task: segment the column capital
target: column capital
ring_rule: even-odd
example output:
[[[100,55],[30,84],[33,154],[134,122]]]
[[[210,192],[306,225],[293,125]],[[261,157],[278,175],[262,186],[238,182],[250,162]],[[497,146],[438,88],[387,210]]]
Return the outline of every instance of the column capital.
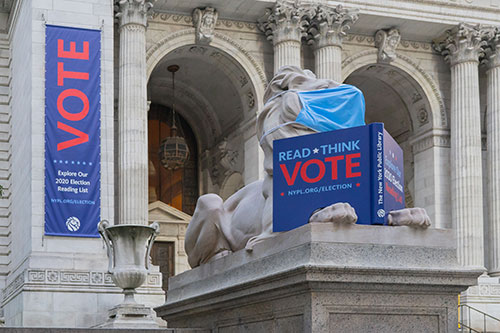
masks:
[[[464,23],[460,23],[457,27],[447,30],[445,37],[442,41],[434,43],[434,49],[445,57],[445,60],[449,62],[451,66],[464,62],[471,62],[469,61],[479,62],[479,58],[484,52],[483,48],[486,44],[484,38],[487,31],[480,25],[475,25]]]
[[[116,16],[119,20],[119,24],[120,28],[128,24],[132,24],[141,25],[146,27],[147,23],[147,16],[151,10],[155,1],[156,0],[118,0],[115,8],[117,12]]]
[[[484,63],[487,65],[489,69],[494,68],[500,66],[500,27],[492,27],[487,27],[486,38],[486,44],[484,50],[485,55],[482,61]]]
[[[308,24],[307,18],[312,17],[314,12],[314,7],[309,7],[301,6],[296,2],[285,1],[279,0],[273,8],[266,9],[266,14],[259,20],[258,25],[259,29],[266,34],[267,39],[273,42],[274,45],[278,44],[285,41],[295,41],[300,42],[302,37],[305,37],[307,33],[306,31]]]
[[[346,30],[350,29],[350,26],[356,22],[358,18],[359,9],[346,9],[341,5],[334,7],[323,5],[319,5],[316,10],[315,14],[312,18],[308,30],[308,38],[310,44],[314,44],[317,49],[326,46],[337,46],[341,47],[343,38],[346,34]]]

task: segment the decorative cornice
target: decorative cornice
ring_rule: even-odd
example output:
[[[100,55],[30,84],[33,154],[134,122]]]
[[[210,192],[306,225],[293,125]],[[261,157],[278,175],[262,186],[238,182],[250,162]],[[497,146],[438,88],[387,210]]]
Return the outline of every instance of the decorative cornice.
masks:
[[[308,18],[315,16],[314,15],[314,7],[300,6],[297,2],[278,0],[274,7],[266,9],[266,13],[258,22],[258,26],[261,31],[264,32],[268,40],[272,41],[274,45],[287,41],[293,41],[300,42],[302,38],[307,36]]]
[[[84,271],[70,270],[48,269],[27,269],[21,273],[9,284],[5,288],[2,293],[2,301],[5,305],[5,302],[20,291],[26,286],[32,286],[55,287],[59,288],[66,287],[86,287],[90,288],[103,287],[115,287],[110,273],[103,271]],[[147,276],[146,281],[141,288],[162,288],[162,277],[160,272],[150,272]]]
[[[500,285],[498,284],[481,284],[478,286],[473,286],[468,289],[465,293],[467,297],[472,296],[496,296],[500,297]]]
[[[350,33],[345,36],[343,40],[343,43],[347,43],[351,44],[368,46],[373,47],[374,45],[374,37],[372,36],[359,35]]]
[[[399,30],[395,28],[392,28],[388,30],[378,30],[375,35],[375,45],[378,49],[378,62],[387,63],[393,61],[396,57],[396,49],[400,43],[401,37]]]
[[[193,22],[193,20],[192,16],[185,15],[160,12],[153,12],[151,16],[151,21],[156,22],[163,22],[172,24],[181,25],[192,26]],[[217,21],[218,25],[219,21]]]
[[[154,1],[150,0],[119,0],[115,6],[115,9],[117,12],[116,16],[119,20],[119,26],[122,27],[128,24],[134,24],[141,25],[145,27],[147,26],[147,17],[151,10]]]
[[[374,36],[368,36],[349,33],[344,37],[343,42],[345,44],[361,45],[373,47],[375,46],[375,40]],[[427,42],[423,42],[406,40],[401,40],[398,47],[400,49],[407,49],[413,51],[413,50],[424,51],[432,51],[432,44]]]
[[[464,62],[479,62],[479,58],[484,54],[483,47],[487,44],[484,39],[486,32],[481,25],[475,25],[464,23],[460,23],[457,27],[447,30],[445,38],[441,41],[434,44],[435,50],[444,56],[445,60],[449,62],[451,66]]]
[[[237,21],[231,20],[219,20],[217,23],[217,27],[222,28],[226,28],[226,29],[242,31],[249,32],[258,33],[259,29],[256,23],[246,22]]]
[[[238,21],[226,19],[218,19],[215,25],[217,29],[224,30],[239,31],[253,33],[260,33],[256,23]],[[163,22],[169,24],[187,26],[193,26],[193,18],[190,16],[177,14],[167,13],[162,13],[156,12],[152,14],[151,19],[152,22]]]
[[[315,11],[315,15],[310,20],[308,31],[308,35],[309,43],[314,45],[317,48],[319,48],[332,45],[341,47],[343,38],[346,36],[346,31],[350,29],[350,25],[354,24],[357,21],[359,9],[345,9],[340,5],[334,7],[323,5],[319,5]]]

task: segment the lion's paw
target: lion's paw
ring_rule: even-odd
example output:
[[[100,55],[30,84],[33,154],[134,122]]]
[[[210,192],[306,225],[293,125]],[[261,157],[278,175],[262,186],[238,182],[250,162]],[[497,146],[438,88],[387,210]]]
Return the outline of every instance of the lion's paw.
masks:
[[[311,217],[309,218],[309,222],[327,222],[336,223],[355,224],[358,218],[354,209],[350,204],[346,203],[336,203],[321,209],[313,213]]]
[[[429,227],[431,224],[430,218],[427,213],[425,209],[421,208],[406,208],[401,210],[391,211],[388,215],[388,224],[394,226],[401,226],[403,225],[412,227],[425,229]]]
[[[253,247],[257,244],[267,239],[274,237],[277,233],[273,233],[271,234],[267,233],[263,233],[263,234],[256,236],[250,238],[247,243],[245,247],[246,251],[250,251],[249,252],[253,251]]]

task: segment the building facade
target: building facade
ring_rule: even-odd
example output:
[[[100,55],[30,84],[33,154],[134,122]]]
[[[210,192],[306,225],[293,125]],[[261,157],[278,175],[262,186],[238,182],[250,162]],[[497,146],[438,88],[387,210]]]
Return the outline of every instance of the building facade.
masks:
[[[434,227],[456,229],[459,261],[464,265],[485,267],[485,274],[462,297],[462,301],[493,315],[500,311],[500,0],[398,0],[381,2],[370,0],[279,2],[268,0],[167,1],[121,0],[4,0],[0,12],[0,184],[4,187],[0,213],[0,284],[4,320],[7,326],[46,326],[89,327],[104,322],[107,310],[121,301],[120,289],[114,287],[107,270],[106,252],[101,239],[44,236],[45,34],[47,25],[101,30],[101,218],[116,223],[160,220],[162,231],[152,260],[157,266],[139,292],[139,300],[151,306],[163,303],[162,278],[188,269],[183,244],[185,229],[200,194],[214,192],[226,200],[233,192],[263,176],[262,157],[255,128],[256,118],[263,105],[264,89],[276,70],[285,64],[311,69],[317,76],[355,85],[363,91],[366,100],[366,122],[381,122],[404,150],[406,205],[426,208]],[[162,140],[172,134],[173,122],[187,143],[191,154],[183,169],[166,170],[157,155]],[[167,67],[179,65],[174,81]],[[134,199],[123,206],[124,198]]]

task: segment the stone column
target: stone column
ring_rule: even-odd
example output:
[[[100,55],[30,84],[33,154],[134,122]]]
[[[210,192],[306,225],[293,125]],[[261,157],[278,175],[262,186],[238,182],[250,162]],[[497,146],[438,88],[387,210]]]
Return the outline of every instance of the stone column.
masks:
[[[491,265],[489,274],[492,276],[500,276],[500,28],[492,29],[488,42],[487,54],[485,59],[488,67],[487,72],[487,142],[488,190],[489,224],[489,233],[490,255]]]
[[[312,8],[307,8],[299,7],[296,2],[278,1],[272,9],[268,9],[264,17],[259,22],[259,29],[265,33],[268,40],[273,41],[274,51],[274,72],[276,73],[280,67],[287,65],[292,65],[302,68],[301,57],[301,38],[306,35],[305,27],[307,24],[306,17],[311,14]]]
[[[118,134],[119,158],[119,209],[118,220],[120,224],[148,224],[148,164],[147,129],[147,107],[146,54],[146,35],[147,13],[152,6],[149,1],[141,0],[120,0],[119,5],[119,11],[117,15],[119,19],[120,47],[119,52],[119,97],[118,106],[119,130]]]
[[[322,5],[318,6],[316,14],[312,20],[308,30],[309,36],[309,43],[314,44],[315,62],[315,72],[318,78],[325,79],[331,79],[338,82],[342,82],[342,70],[341,66],[342,58],[342,40],[351,24],[355,23],[358,18],[358,9],[345,9],[340,5],[333,7]]]
[[[442,53],[450,64],[451,72],[451,179],[452,221],[457,231],[458,260],[462,265],[471,266],[484,266],[483,231],[483,207],[480,118],[478,67],[480,53],[484,44],[482,40],[483,34],[479,27],[461,23],[457,28],[447,31],[447,36],[445,40],[437,45],[436,49]]]

